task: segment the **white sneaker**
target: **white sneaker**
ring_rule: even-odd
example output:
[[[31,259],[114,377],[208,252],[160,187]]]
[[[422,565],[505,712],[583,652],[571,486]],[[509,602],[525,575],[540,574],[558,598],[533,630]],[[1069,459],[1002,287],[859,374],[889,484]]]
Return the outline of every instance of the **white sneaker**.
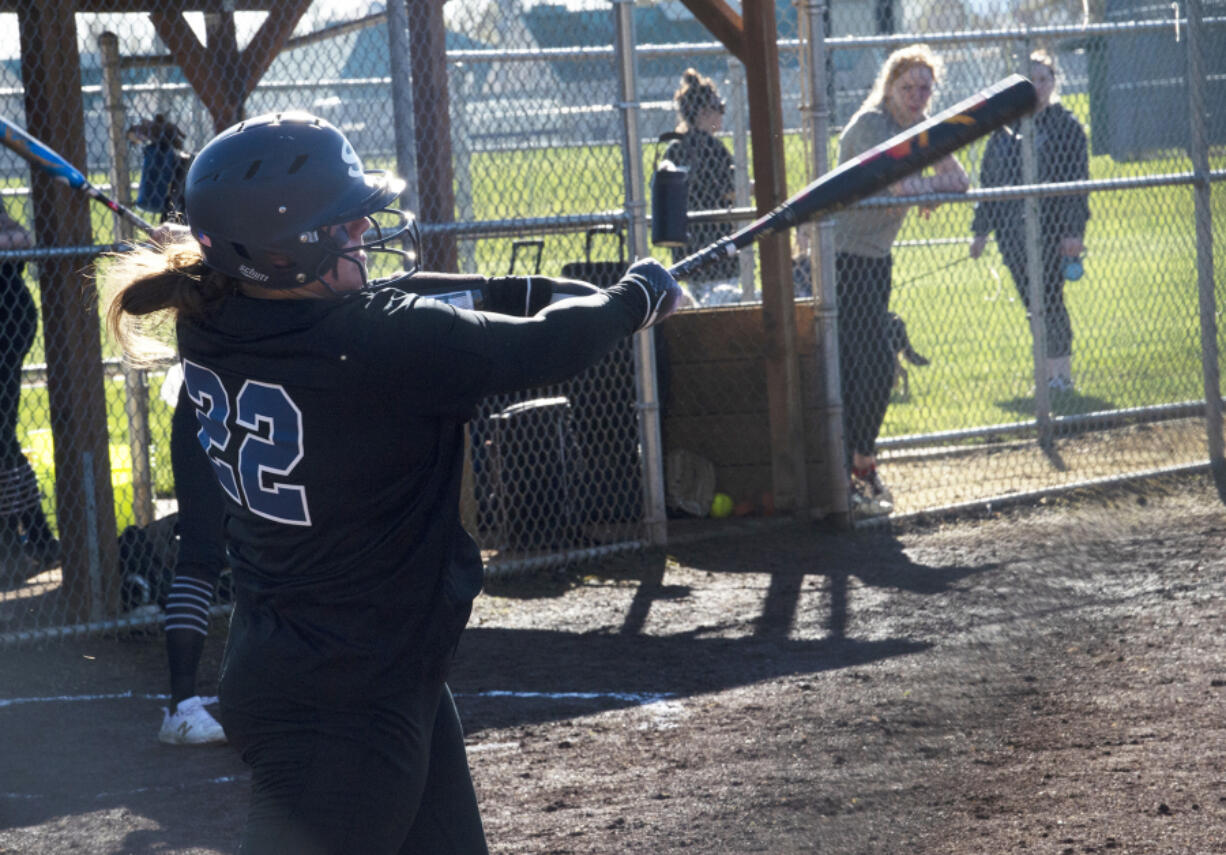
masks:
[[[158,737],[162,743],[181,745],[195,745],[225,742],[226,738],[223,728],[205,708],[198,696],[194,696],[179,703],[173,716],[167,708],[163,708],[164,718]]]

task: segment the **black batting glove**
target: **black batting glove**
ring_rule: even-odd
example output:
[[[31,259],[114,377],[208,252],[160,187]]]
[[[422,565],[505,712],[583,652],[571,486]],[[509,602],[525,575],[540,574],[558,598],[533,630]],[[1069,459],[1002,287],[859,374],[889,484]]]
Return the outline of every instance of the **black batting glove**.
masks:
[[[632,292],[641,292],[645,298],[646,306],[644,318],[638,328],[640,330],[654,325],[665,319],[676,310],[682,295],[682,290],[678,282],[660,262],[653,258],[647,257],[634,262],[628,269],[619,283]]]

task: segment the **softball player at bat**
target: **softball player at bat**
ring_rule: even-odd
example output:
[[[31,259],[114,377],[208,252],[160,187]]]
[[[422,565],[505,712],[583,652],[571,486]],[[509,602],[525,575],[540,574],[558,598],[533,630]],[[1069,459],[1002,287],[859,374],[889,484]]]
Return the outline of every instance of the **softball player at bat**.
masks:
[[[341,131],[306,113],[253,118],[222,132],[199,153],[187,179],[186,214],[194,240],[125,255],[109,275],[108,322],[130,353],[142,353],[140,318],[166,309],[174,316],[187,387],[210,463],[226,498],[226,535],[235,582],[235,607],[220,680],[221,716],[228,738],[252,769],[251,803],[241,850],[245,855],[351,853],[483,853],[487,850],[456,709],[444,679],[482,580],[480,553],[458,519],[465,424],[480,397],[564,380],[594,363],[619,340],[670,315],[681,291],[672,276],[652,258],[638,261],[609,289],[548,304],[557,280],[537,276],[499,279],[421,273],[385,283],[367,282],[366,256],[417,232],[408,215],[391,207],[404,182],[364,168]],[[516,308],[523,317],[468,310],[417,294],[448,283],[484,295],[489,308]]]

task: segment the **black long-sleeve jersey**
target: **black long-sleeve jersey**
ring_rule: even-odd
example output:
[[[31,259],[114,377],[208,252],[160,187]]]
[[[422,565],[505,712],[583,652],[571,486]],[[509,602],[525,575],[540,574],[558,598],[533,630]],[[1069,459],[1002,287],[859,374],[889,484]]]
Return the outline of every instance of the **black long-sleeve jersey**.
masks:
[[[222,676],[223,702],[253,709],[272,696],[341,710],[413,678],[451,649],[482,582],[480,553],[459,522],[459,500],[465,424],[483,396],[561,381],[588,367],[642,323],[647,307],[642,291],[619,283],[605,291],[548,305],[526,318],[471,311],[420,296],[410,289],[438,291],[440,277],[422,274],[404,284],[374,288],[333,299],[266,300],[235,295],[206,317],[181,319],[177,332],[188,392],[199,416],[200,437],[227,498],[227,533],[236,587],[236,608]],[[530,280],[538,294],[548,290],[551,279],[450,277],[447,281],[485,295],[487,304],[535,309],[523,288]]]

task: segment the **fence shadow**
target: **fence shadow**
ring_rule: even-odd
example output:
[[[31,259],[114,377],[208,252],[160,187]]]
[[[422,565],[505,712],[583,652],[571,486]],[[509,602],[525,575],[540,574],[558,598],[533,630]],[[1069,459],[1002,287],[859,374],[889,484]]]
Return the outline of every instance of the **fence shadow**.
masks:
[[[1053,415],[1079,415],[1096,412],[1105,412],[1117,409],[1117,404],[1112,401],[1092,395],[1087,395],[1076,391],[1052,392],[1050,399]],[[1033,417],[1035,412],[1035,399],[1033,394],[995,402],[1001,409],[1021,415]]]
[[[888,528],[861,532],[826,531],[815,526],[787,524],[772,529],[692,541],[656,551],[618,557],[584,567],[584,582],[563,572],[537,572],[532,578],[492,580],[488,591],[504,597],[556,598],[572,587],[598,579],[616,586],[633,586],[634,592],[621,611],[621,625],[578,633],[542,628],[469,628],[462,641],[454,685],[464,696],[460,704],[475,713],[468,725],[487,729],[545,721],[606,709],[638,705],[651,698],[671,698],[720,690],[764,680],[845,668],[927,650],[932,642],[900,635],[859,640],[849,631],[855,607],[853,578],[862,586],[922,595],[946,594],[965,578],[994,569],[995,565],[930,566],[914,561]],[[727,626],[718,620],[666,635],[646,631],[654,610],[666,603],[672,608],[695,593],[690,583],[667,582],[670,563],[710,575],[751,574],[769,576],[760,607],[747,629],[730,614]],[[482,689],[501,689],[513,684],[523,697],[513,705],[483,699]],[[812,638],[813,616],[801,612],[816,597],[823,602],[822,637]],[[799,619],[806,619],[810,638],[796,638],[793,629]]]

